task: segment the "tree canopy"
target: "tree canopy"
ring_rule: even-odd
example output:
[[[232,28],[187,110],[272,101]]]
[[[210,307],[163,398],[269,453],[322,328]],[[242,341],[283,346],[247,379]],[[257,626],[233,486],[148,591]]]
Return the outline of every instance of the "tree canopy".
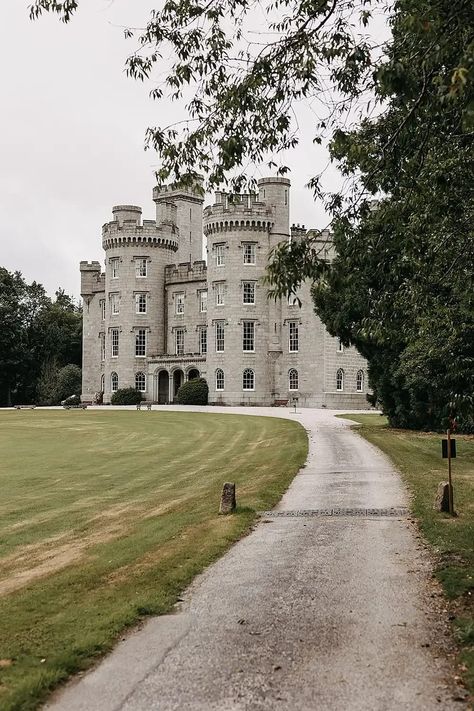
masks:
[[[356,346],[367,359],[375,399],[382,405],[392,424],[411,427],[441,427],[444,418],[457,412],[467,428],[473,426],[474,354],[473,263],[474,9],[471,0],[198,0],[165,0],[143,29],[125,31],[136,45],[127,62],[128,74],[142,81],[164,76],[151,90],[153,98],[176,100],[183,109],[183,122],[148,129],[147,145],[159,152],[158,180],[193,180],[196,173],[205,172],[208,188],[228,181],[238,190],[246,183],[246,165],[263,162],[283,175],[289,167],[276,164],[275,157],[298,143],[298,126],[295,117],[300,101],[317,101],[320,115],[314,125],[314,141],[329,140],[331,157],[346,179],[344,190],[330,194],[317,174],[310,182],[314,195],[324,200],[331,215],[337,257],[329,265],[321,260],[312,237],[278,248],[268,274],[275,298],[291,292],[303,279],[312,279],[315,308],[331,333]],[[80,1],[35,0],[29,11],[34,18],[49,10],[69,22]],[[374,16],[384,12],[392,35],[381,43],[373,31]]]
[[[82,333],[82,311],[62,289],[57,290],[55,301],[48,297],[42,285],[36,282],[27,285],[20,272],[12,273],[0,267],[0,405],[33,403],[42,398],[52,404],[61,399],[53,394],[60,368],[68,364],[81,365]],[[50,389],[45,388],[45,374],[49,374]]]

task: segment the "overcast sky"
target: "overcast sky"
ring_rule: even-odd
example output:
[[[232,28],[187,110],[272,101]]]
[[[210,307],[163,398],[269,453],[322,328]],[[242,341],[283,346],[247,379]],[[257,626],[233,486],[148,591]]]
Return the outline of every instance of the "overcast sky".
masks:
[[[79,297],[79,260],[104,260],[101,248],[101,225],[111,219],[112,205],[126,203],[142,205],[145,218],[154,218],[154,204],[151,199],[156,160],[152,153],[143,149],[146,126],[172,122],[175,114],[174,106],[150,101],[147,87],[126,77],[123,70],[125,58],[134,47],[133,40],[125,40],[121,26],[143,26],[153,0],[81,0],[79,11],[71,23],[66,26],[50,15],[32,23],[28,18],[28,0],[0,0],[0,59],[2,86],[0,146],[0,266],[21,271],[27,281],[38,280],[52,295],[59,285],[75,296]],[[312,145],[314,115],[308,108],[301,118],[302,144],[290,157],[292,188],[291,221],[314,227],[325,227],[326,219],[321,206],[315,205],[305,184],[328,161],[323,148]],[[326,176],[327,184],[335,187],[338,182],[336,171],[332,168]]]

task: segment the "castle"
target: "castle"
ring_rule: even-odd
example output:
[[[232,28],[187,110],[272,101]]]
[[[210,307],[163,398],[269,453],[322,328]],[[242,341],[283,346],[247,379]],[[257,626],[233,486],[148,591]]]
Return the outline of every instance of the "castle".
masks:
[[[175,187],[155,188],[156,220],[141,220],[141,208],[129,204],[113,207],[113,220],[102,227],[102,244],[106,254],[105,274],[98,262],[81,262],[81,293],[83,300],[83,401],[93,401],[97,392],[102,392],[104,404],[109,402],[114,390],[131,386],[142,392],[144,400],[165,404],[174,402],[181,383],[202,375],[209,384],[209,403],[228,405],[267,405],[298,402],[299,406],[339,408],[366,408],[367,377],[366,362],[354,348],[346,348],[328,333],[313,310],[309,283],[290,299],[270,300],[262,283],[270,252],[279,242],[299,239],[307,230],[289,225],[290,181],[285,178],[265,178],[258,181],[258,193],[232,195],[218,191],[214,204],[203,209],[203,198],[200,191]],[[328,232],[320,237],[321,255],[328,260],[333,255]],[[202,260],[204,234],[207,242],[207,262]]]

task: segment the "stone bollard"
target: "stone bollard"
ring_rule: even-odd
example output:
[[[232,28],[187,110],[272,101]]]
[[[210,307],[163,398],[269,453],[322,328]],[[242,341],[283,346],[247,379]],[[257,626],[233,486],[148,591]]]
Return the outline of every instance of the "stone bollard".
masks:
[[[224,483],[220,503],[219,514],[227,514],[231,513],[235,510],[236,506],[235,483],[226,482]]]
[[[438,484],[437,494],[433,508],[439,512],[445,512],[449,513],[449,483],[446,481]]]

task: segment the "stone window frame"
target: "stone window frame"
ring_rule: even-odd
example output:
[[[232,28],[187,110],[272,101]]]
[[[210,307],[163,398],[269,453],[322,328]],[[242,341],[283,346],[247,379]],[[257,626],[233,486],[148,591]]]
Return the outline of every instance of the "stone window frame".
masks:
[[[344,370],[341,368],[339,368],[336,373],[336,391],[339,392],[343,392],[344,390]]]
[[[111,292],[110,294],[109,292],[110,307],[110,311],[111,315],[118,315],[120,312],[120,293],[118,292]],[[115,309],[116,306],[116,311]]]
[[[254,241],[243,241],[241,244],[243,252],[243,264],[249,266],[256,266],[257,248],[258,243]],[[249,259],[246,258],[248,254]],[[248,248],[249,252],[246,252]]]
[[[215,306],[220,307],[225,306],[226,288],[226,282],[224,281],[213,282],[213,288],[215,292]]]
[[[242,320],[242,351],[248,353],[255,353],[256,337],[255,320]]]
[[[288,353],[299,353],[299,326],[300,324],[298,320],[288,320]]]
[[[119,335],[120,331],[119,328],[111,328],[110,331],[111,356],[111,358],[119,358],[119,343],[120,339]]]
[[[106,336],[105,332],[101,332],[99,333],[100,343],[100,358],[101,362],[104,362],[106,358]]]
[[[207,355],[207,326],[198,326],[199,342],[199,351],[200,355]]]
[[[242,303],[245,305],[256,305],[256,288],[257,284],[256,280],[242,280]],[[252,301],[246,300],[246,296],[250,296],[251,300]]]
[[[255,391],[255,371],[251,368],[245,368],[242,374],[242,387],[243,391]]]
[[[356,392],[360,393],[364,392],[364,385],[365,375],[363,370],[358,370],[358,371],[356,375]]]
[[[185,336],[186,328],[176,328],[174,331],[175,353],[176,356],[184,355],[185,349]]]
[[[338,340],[337,353],[343,353],[344,351],[344,346],[341,339],[339,338]]]
[[[149,259],[146,257],[142,257],[136,256],[138,257],[134,257],[135,267],[135,277],[139,279],[148,278],[148,263]],[[144,273],[140,273],[143,269],[144,266]]]
[[[105,321],[106,315],[106,300],[105,298],[99,300],[99,304],[101,316],[101,320],[104,321]]]
[[[118,257],[113,257],[109,258],[109,263],[111,270],[111,279],[115,279],[119,278],[119,272],[120,258]]]
[[[207,289],[203,289],[198,291],[199,297],[199,313],[207,313],[208,291]],[[205,308],[202,308],[204,304]]]
[[[225,374],[222,368],[217,368],[215,372],[215,381],[216,391],[220,392],[225,390]]]
[[[140,392],[142,393],[146,392],[147,388],[147,384],[146,382],[147,380],[146,373],[142,371],[140,371],[135,373],[135,389]]]
[[[215,320],[215,347],[216,353],[221,353],[225,352],[225,320]]]
[[[225,261],[226,263],[225,257],[226,243],[224,242],[214,243],[212,250],[213,249],[214,254],[215,266],[217,268],[225,266]]]
[[[299,374],[297,369],[293,368],[291,368],[288,372],[288,386],[289,391],[298,391],[299,389]]]
[[[147,356],[147,341],[148,341],[146,328],[135,328],[135,357],[143,358]]]
[[[111,391],[112,393],[116,392],[119,388],[119,381],[118,374],[114,371],[112,371],[110,377],[110,381]]]
[[[135,313],[138,315],[142,315],[147,314],[148,296],[147,292],[139,292],[135,294]],[[140,310],[140,303],[143,307],[144,304],[144,310]]]

